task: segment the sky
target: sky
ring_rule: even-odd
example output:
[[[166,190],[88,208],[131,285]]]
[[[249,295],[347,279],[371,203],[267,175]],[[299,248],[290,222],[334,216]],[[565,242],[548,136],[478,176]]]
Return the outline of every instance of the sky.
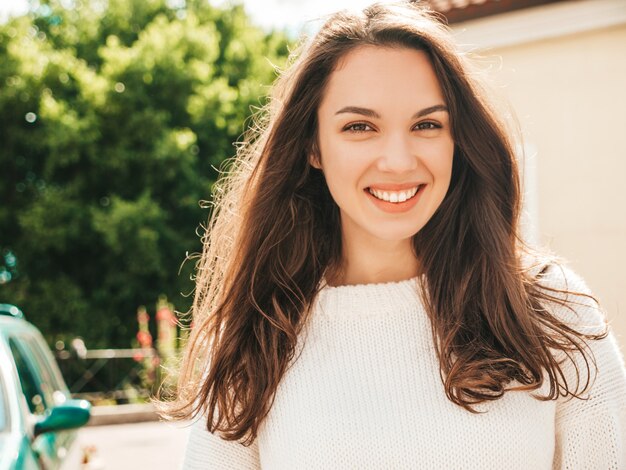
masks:
[[[256,22],[263,26],[269,26],[286,27],[291,29],[299,28],[305,23],[309,21],[314,21],[337,10],[345,8],[349,9],[356,8],[362,8],[373,2],[373,0],[244,0],[244,3],[249,13]]]
[[[285,28],[296,32],[309,22],[318,19],[339,9],[363,8],[374,0],[242,0],[246,8],[253,19],[257,24],[268,28],[272,27]],[[28,0],[0,0],[0,20],[6,19],[8,15],[16,15],[26,12]],[[216,4],[225,3],[231,0],[211,0]]]

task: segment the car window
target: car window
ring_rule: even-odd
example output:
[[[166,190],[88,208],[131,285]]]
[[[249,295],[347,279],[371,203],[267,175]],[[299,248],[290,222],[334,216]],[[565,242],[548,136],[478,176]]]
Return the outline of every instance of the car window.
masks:
[[[33,337],[28,340],[30,346],[38,358],[38,360],[46,370],[46,374],[50,377],[51,382],[54,386],[55,390],[64,390],[66,387],[54,356],[48,347],[43,338],[37,338]]]
[[[11,337],[8,342],[15,362],[23,392],[26,398],[31,413],[38,414],[43,414],[46,409],[52,402],[52,397],[51,393],[46,393],[46,389],[45,384],[38,379],[38,375],[36,371],[28,360],[26,355],[23,349],[16,339]]]
[[[51,353],[46,354],[42,347],[43,337],[39,340],[35,337],[22,337],[23,344],[28,347],[37,364],[36,365],[42,378],[42,383],[47,387],[54,397],[54,404],[58,405],[65,401],[67,397],[65,396],[66,388],[62,380],[60,372],[54,358]]]

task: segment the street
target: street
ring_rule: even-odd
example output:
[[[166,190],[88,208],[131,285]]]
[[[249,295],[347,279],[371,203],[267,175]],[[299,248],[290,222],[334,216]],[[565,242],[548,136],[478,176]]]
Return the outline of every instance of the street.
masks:
[[[187,423],[148,422],[131,424],[85,427],[80,430],[79,437],[83,450],[93,446],[90,463],[84,470],[131,470],[140,469],[163,470],[178,470],[181,466],[189,428]]]

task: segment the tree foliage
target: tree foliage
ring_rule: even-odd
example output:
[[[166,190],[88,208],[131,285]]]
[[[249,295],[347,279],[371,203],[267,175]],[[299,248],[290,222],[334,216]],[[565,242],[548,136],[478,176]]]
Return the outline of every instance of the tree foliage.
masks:
[[[165,0],[76,0],[69,9],[67,0],[39,1],[30,13],[0,26],[0,254],[0,301],[18,304],[51,341],[81,335],[90,347],[128,346],[136,330],[135,312],[139,305],[154,305],[160,293],[167,295],[181,312],[189,308],[191,299],[180,294],[192,292],[192,262],[181,265],[187,254],[201,249],[196,230],[207,216],[197,202],[208,199],[218,166],[235,152],[232,144],[241,135],[246,117],[258,105],[287,53],[288,39],[280,32],[265,32],[251,25],[242,6],[214,7],[204,0],[190,0],[178,7]]]

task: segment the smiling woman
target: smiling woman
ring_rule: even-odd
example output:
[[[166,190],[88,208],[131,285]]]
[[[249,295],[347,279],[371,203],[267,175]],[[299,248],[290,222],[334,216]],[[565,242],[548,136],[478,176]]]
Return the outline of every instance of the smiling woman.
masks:
[[[626,374],[623,361],[600,308],[581,279],[550,256],[525,245],[519,237],[520,188],[517,165],[507,129],[482,92],[464,55],[458,52],[446,28],[425,9],[411,2],[392,5],[375,4],[356,14],[333,14],[315,37],[303,46],[276,84],[265,116],[251,129],[219,191],[198,269],[193,328],[181,371],[177,401],[161,404],[165,416],[177,418],[199,417],[190,439],[184,468],[320,469],[325,468],[460,468],[477,469],[624,468],[626,464]]]

